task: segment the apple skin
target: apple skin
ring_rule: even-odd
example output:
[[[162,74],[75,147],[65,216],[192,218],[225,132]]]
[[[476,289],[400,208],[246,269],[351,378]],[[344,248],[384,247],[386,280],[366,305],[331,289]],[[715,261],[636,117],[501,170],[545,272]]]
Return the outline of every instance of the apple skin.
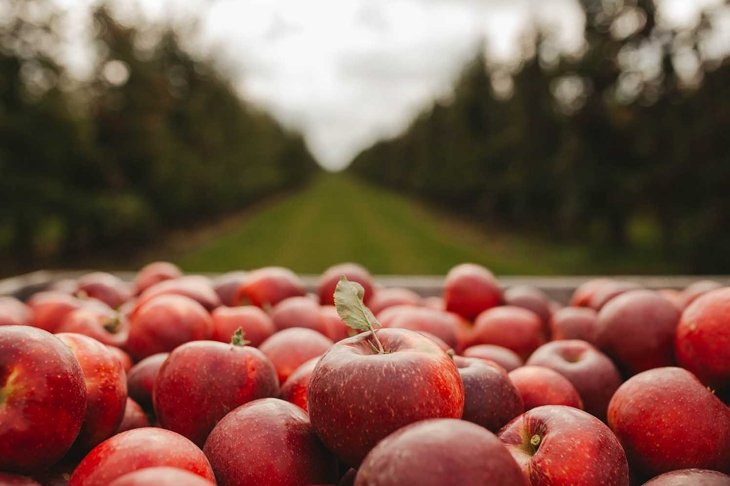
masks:
[[[525,363],[515,352],[502,346],[487,344],[478,344],[466,348],[461,354],[465,357],[472,357],[495,362],[508,372],[521,366]]]
[[[80,296],[90,297],[99,300],[103,302],[112,308],[117,308],[132,297],[132,291],[128,283],[116,276],[105,272],[94,272],[81,276],[78,280],[76,293]]]
[[[117,430],[124,416],[127,396],[127,388],[126,375],[121,363],[113,353],[103,344],[85,335],[70,333],[60,333],[55,336],[66,344],[71,350],[79,363],[83,374],[86,388],[87,403],[84,421],[78,436],[72,448],[74,453],[85,453],[102,441],[112,436]]]
[[[41,484],[34,480],[28,477],[0,472],[0,485],[5,486],[41,486]]]
[[[320,276],[317,286],[317,292],[319,296],[319,301],[321,305],[334,305],[334,293],[338,282],[343,275],[350,281],[359,283],[364,288],[364,295],[363,299],[366,305],[374,292],[374,280],[366,268],[356,263],[342,263],[330,267]]]
[[[69,486],[107,486],[116,479],[124,475],[137,470],[152,467],[167,466],[189,471],[214,482],[215,476],[208,460],[202,451],[190,441],[181,435],[161,428],[151,427],[147,428],[138,428],[117,434],[98,445],[88,453],[75,469],[69,481]]]
[[[121,349],[115,346],[106,345],[107,349],[114,355],[121,364],[123,369],[124,369],[125,373],[129,372],[134,364],[130,355]]]
[[[540,366],[524,366],[509,372],[509,378],[517,389],[522,399],[526,411],[543,405],[563,405],[583,409],[583,404],[580,395],[570,381],[554,370]]]
[[[249,341],[251,346],[257,347],[277,331],[272,321],[268,314],[258,307],[252,306],[224,307],[222,306],[214,310],[211,314],[213,325],[212,340],[226,343],[230,342],[235,331],[239,328],[241,328],[247,341]]]
[[[323,483],[334,483],[337,479],[337,460],[322,444],[313,431],[307,413],[295,405],[275,398],[266,398],[253,401],[230,412],[212,430],[204,447],[205,454],[210,460],[220,486],[248,484],[260,486],[290,486]]]
[[[465,399],[463,416],[463,420],[475,423],[495,433],[503,426],[515,417],[524,412],[524,404],[519,392],[510,379],[506,371],[498,365],[480,359],[455,356],[454,360],[463,383]]]
[[[648,369],[674,365],[674,344],[675,332],[680,316],[679,311],[668,301],[655,292],[647,290],[631,290],[616,297],[603,307],[599,313],[597,323],[597,344],[602,351],[612,358],[624,375],[630,376]]]
[[[248,275],[248,272],[242,271],[234,271],[219,276],[213,280],[213,287],[219,298],[223,306],[233,307],[236,306],[236,294],[240,285],[244,282]]]
[[[501,304],[503,300],[502,291],[498,282],[492,273],[480,265],[467,263],[454,266],[445,276],[443,296],[446,310],[457,314],[468,320],[473,321],[481,313]]]
[[[322,317],[318,303],[308,297],[303,297],[297,296],[285,299],[274,306],[270,315],[275,328],[279,331],[293,327],[308,328],[318,332],[326,336],[328,331],[327,324]]]
[[[503,295],[505,305],[515,306],[524,308],[533,312],[540,318],[547,333],[552,313],[549,304],[549,299],[543,291],[533,286],[525,285],[519,285],[506,289]]]
[[[577,286],[570,299],[569,304],[572,307],[590,307],[590,302],[594,294],[604,285],[611,282],[612,280],[608,278],[595,278],[586,281]]]
[[[184,470],[170,467],[153,467],[143,469],[126,474],[114,480],[109,486],[215,486],[215,483],[200,476]]]
[[[730,389],[730,286],[705,293],[694,300],[684,311],[676,331],[675,344],[675,351],[679,364],[693,373],[705,384],[722,391]]]
[[[310,359],[323,355],[334,343],[322,334],[308,328],[290,328],[276,333],[258,347],[272,362],[276,370],[280,384],[284,383],[287,379],[297,368]]]
[[[459,339],[459,323],[453,314],[443,311],[409,305],[398,305],[387,308],[378,314],[378,319],[384,328],[402,328],[420,332],[426,332],[435,336],[444,342],[449,347],[460,352],[463,346]]]
[[[243,404],[259,398],[279,396],[279,385],[275,368],[268,358],[256,348],[209,341],[200,341],[183,344],[171,352],[157,374],[153,394],[154,409],[161,426],[183,435],[201,447],[216,423],[230,411]]]
[[[294,404],[306,411],[308,410],[308,404],[307,400],[309,383],[312,374],[320,357],[316,357],[307,361],[297,368],[287,379],[281,387],[281,391],[280,398],[286,401]]]
[[[377,316],[387,308],[398,305],[406,305],[419,306],[422,300],[420,296],[415,292],[409,289],[393,287],[391,288],[378,288],[373,296],[369,300],[367,304],[373,313]]]
[[[134,280],[133,286],[135,295],[139,295],[147,289],[152,286],[163,281],[168,280],[176,279],[183,276],[183,272],[175,265],[169,262],[157,261],[145,265],[137,274]]]
[[[464,406],[464,389],[457,367],[449,356],[427,337],[410,330],[393,328],[380,330],[376,333],[387,353],[376,354],[371,347],[371,332],[366,332],[338,342],[320,359],[309,382],[308,405],[312,426],[327,447],[349,465],[356,466],[379,441],[397,429],[413,422],[429,418],[461,418]]]
[[[633,469],[652,475],[683,468],[704,468],[727,472],[730,468],[730,410],[689,371],[676,367],[665,367],[653,369],[637,374],[620,386],[609,403],[608,414],[608,424],[622,443]]]
[[[32,325],[50,332],[55,332],[69,313],[83,306],[82,301],[72,295],[58,291],[45,291],[34,294],[28,301],[28,305],[32,313]]]
[[[60,325],[56,328],[56,333],[74,333],[86,335],[104,344],[119,347],[125,346],[128,334],[128,328],[126,320],[121,314],[110,309],[79,308],[67,314]]]
[[[131,398],[127,398],[125,408],[123,419],[115,433],[120,433],[129,430],[146,427],[150,427],[149,421],[141,406]]]
[[[32,321],[32,313],[30,308],[25,304],[16,298],[9,296],[0,296],[0,326],[5,325],[29,325]]]
[[[718,282],[710,280],[702,280],[695,282],[681,291],[685,308],[695,301],[694,300],[708,292],[721,288],[724,286]]]
[[[306,296],[306,290],[300,278],[289,269],[281,267],[264,267],[251,272],[237,290],[235,301],[236,305],[254,305],[259,307],[272,306],[289,297]]]
[[[135,359],[139,360],[157,353],[170,352],[178,346],[190,341],[209,339],[212,333],[213,325],[211,317],[204,307],[194,300],[181,295],[160,295],[137,308],[130,318],[128,339],[126,346],[127,350]]]
[[[367,455],[358,471],[354,486],[395,486],[404,485],[437,486],[451,484],[463,486],[493,485],[508,486],[530,486],[528,482],[506,448],[494,434],[477,425],[455,419],[430,419],[411,424],[396,431],[385,438]]]
[[[598,288],[591,298],[589,306],[598,312],[609,302],[616,297],[630,291],[640,290],[641,286],[632,282],[613,280],[610,281]]]
[[[604,423],[584,411],[571,407],[559,405],[545,405],[528,411],[516,418],[502,429],[498,434],[533,486],[551,485],[594,486],[629,486],[629,469],[625,453],[618,440]],[[536,437],[540,439],[536,448],[531,442]]]
[[[621,377],[614,363],[605,355],[589,343],[579,340],[565,340],[546,343],[535,351],[528,359],[527,364],[549,368],[559,373],[571,382],[582,398],[585,410],[605,422],[608,405],[611,398],[622,382]]]
[[[220,299],[214,289],[211,282],[208,278],[197,275],[187,275],[175,279],[165,280],[147,288],[144,292],[139,295],[133,315],[137,310],[148,302],[162,295],[178,295],[186,297],[196,301],[208,311],[211,311],[221,305]]]
[[[682,469],[664,473],[643,484],[645,486],[730,486],[730,476],[717,471],[698,469]]]
[[[51,466],[64,456],[79,434],[84,418],[86,407],[86,390],[82,369],[71,350],[60,340],[48,332],[29,326],[10,326],[0,326],[0,470],[8,472],[36,472]]]
[[[529,310],[513,306],[500,306],[485,311],[476,318],[472,334],[472,345],[479,344],[492,344],[501,346],[512,350],[524,360],[536,349],[545,342],[543,325],[538,316]]]
[[[339,316],[335,307],[331,305],[320,306],[320,313],[327,329],[326,336],[330,338],[334,343],[353,335],[357,334],[357,331],[349,327]]]
[[[133,366],[127,375],[128,396],[133,399],[144,409],[148,411],[152,411],[152,400],[155,381],[160,368],[169,355],[169,353],[158,353],[143,359]]]
[[[593,309],[588,307],[565,307],[554,313],[550,321],[550,333],[553,340],[567,340],[576,339],[585,341],[595,345],[596,344],[597,324],[598,313]]]

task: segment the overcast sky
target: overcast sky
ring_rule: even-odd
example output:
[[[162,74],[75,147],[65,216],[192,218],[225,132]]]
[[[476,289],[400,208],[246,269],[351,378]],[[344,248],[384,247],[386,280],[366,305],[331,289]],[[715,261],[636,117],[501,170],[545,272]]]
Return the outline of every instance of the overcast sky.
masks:
[[[139,0],[116,1],[121,16],[141,10],[148,19],[156,21],[196,18],[202,26],[197,48],[216,53],[225,64],[242,94],[269,112],[284,124],[302,131],[310,148],[324,167],[333,170],[341,169],[361,150],[381,138],[394,135],[403,130],[414,116],[434,99],[448,94],[450,86],[479,43],[486,40],[490,55],[507,60],[518,52],[518,39],[531,18],[553,26],[565,50],[580,47],[583,18],[574,0],[219,0]],[[69,28],[76,43],[68,52],[68,62],[81,76],[90,63],[81,41],[89,31],[83,20],[89,5],[96,0],[56,0],[69,12]],[[717,3],[722,0],[664,0],[665,14],[676,22],[691,23],[696,20],[697,5]]]

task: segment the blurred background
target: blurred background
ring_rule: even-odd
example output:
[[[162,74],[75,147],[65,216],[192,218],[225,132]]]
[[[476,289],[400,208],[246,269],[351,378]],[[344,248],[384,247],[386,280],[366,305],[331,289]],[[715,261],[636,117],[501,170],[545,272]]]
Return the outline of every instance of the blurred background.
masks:
[[[218,272],[280,264],[305,273],[317,273],[337,262],[356,260],[378,274],[442,274],[458,262],[476,261],[501,274],[721,274],[730,272],[730,2],[721,0],[147,0],[143,1],[2,0],[0,12],[0,274],[11,275],[42,268],[136,269],[151,259],[173,260],[186,270]]]

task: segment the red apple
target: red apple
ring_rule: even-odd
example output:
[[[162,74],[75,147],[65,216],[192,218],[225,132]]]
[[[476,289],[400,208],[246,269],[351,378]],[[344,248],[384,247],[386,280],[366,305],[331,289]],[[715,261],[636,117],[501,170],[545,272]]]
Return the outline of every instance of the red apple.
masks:
[[[272,321],[268,314],[258,307],[252,306],[224,307],[222,306],[214,310],[211,314],[213,325],[212,340],[229,343],[236,329],[242,329],[246,339],[249,341],[251,346],[257,347],[277,331]]]
[[[131,369],[134,364],[130,355],[121,349],[115,346],[106,345],[107,349],[115,356],[122,366],[122,367],[127,374]]]
[[[455,356],[454,360],[463,382],[465,399],[463,419],[480,425],[493,432],[497,431],[512,419],[524,412],[524,405],[518,390],[508,377],[507,371],[495,364],[476,358],[470,358]]]
[[[117,308],[132,297],[132,292],[128,283],[116,276],[105,272],[94,272],[81,276],[77,283],[77,289],[76,293],[80,296],[93,298],[103,302],[112,308]]]
[[[705,293],[692,302],[683,313],[676,331],[675,346],[677,359],[681,366],[691,371],[704,383],[718,389],[730,389],[730,286]]]
[[[641,286],[635,283],[615,280],[611,280],[597,289],[597,290],[591,298],[589,306],[595,310],[599,311],[610,301],[616,297],[626,292],[641,289]]]
[[[211,336],[213,325],[211,317],[204,307],[194,300],[181,295],[160,295],[137,308],[129,320],[129,333],[126,347],[132,356],[138,360],[158,353],[171,351],[180,345],[190,341],[207,339]]]
[[[404,425],[428,418],[461,418],[464,405],[463,385],[457,369],[450,357],[428,338],[410,330],[393,328],[377,330],[377,337],[384,352],[380,352],[371,332],[362,333],[334,344],[318,363],[309,382],[308,405],[313,428],[328,448],[349,464],[357,466],[378,441]]]
[[[525,479],[510,453],[494,434],[472,423],[451,419],[434,419],[417,422],[402,428],[382,440],[366,457],[358,471],[355,486],[397,486],[404,485],[437,486],[448,484],[469,485],[529,486],[529,482]]]
[[[694,300],[708,292],[724,287],[718,282],[710,280],[701,280],[696,282],[695,282],[687,287],[681,292],[684,302],[684,306],[685,308],[691,304]]]
[[[321,305],[334,305],[334,294],[336,286],[342,276],[346,276],[348,280],[359,283],[364,289],[364,300],[366,304],[373,294],[373,279],[367,269],[360,265],[355,263],[342,263],[328,268],[321,276],[317,285],[317,291]]]
[[[147,289],[160,282],[167,280],[176,279],[183,276],[182,271],[175,265],[168,262],[158,261],[147,264],[136,275],[134,282],[135,295],[139,295]]]
[[[677,469],[692,468],[716,469],[725,472],[730,471],[730,410],[689,371],[676,367],[666,367],[653,369],[637,374],[619,387],[610,402],[608,410],[608,423],[625,448],[632,466],[641,471],[653,475]]]
[[[80,365],[69,348],[59,339],[47,332],[32,326],[0,326],[0,470],[11,472],[33,472],[52,466],[68,451],[81,429],[86,405],[86,394],[83,375]]]
[[[281,387],[281,391],[280,398],[296,405],[306,411],[308,410],[307,399],[309,382],[314,369],[320,358],[316,357],[307,361],[297,368],[287,379]]]
[[[215,481],[215,476],[208,460],[201,450],[190,441],[181,435],[171,431],[159,428],[139,428],[117,434],[98,445],[83,459],[73,472],[68,486],[108,486],[114,480],[131,472],[146,468],[166,466],[189,471],[211,481]]]
[[[129,430],[146,427],[150,426],[149,420],[139,404],[130,398],[127,397],[123,419],[116,433],[120,433]]]
[[[421,304],[421,297],[415,292],[409,289],[403,288],[378,288],[373,296],[368,301],[367,305],[376,316],[386,309],[393,306],[402,305],[408,305],[417,306]]]
[[[554,313],[550,321],[551,336],[553,340],[565,340],[576,339],[585,341],[592,344],[596,344],[597,324],[597,313],[594,309],[587,307],[565,307]]]
[[[548,325],[552,314],[549,305],[549,299],[543,291],[533,286],[523,285],[518,285],[507,289],[504,293],[503,299],[506,305],[521,307],[534,312],[542,321],[546,331],[548,330]]]
[[[62,333],[55,335],[70,348],[80,365],[83,373],[86,390],[87,402],[85,415],[82,427],[73,447],[74,451],[84,453],[102,441],[112,436],[117,430],[123,419],[127,396],[126,376],[121,363],[108,349],[105,345],[87,336],[71,333]]]
[[[334,343],[353,335],[358,332],[348,327],[346,323],[340,318],[335,307],[332,305],[320,306],[320,314],[324,320],[326,331],[327,329],[326,336],[330,338]]]
[[[551,369],[539,366],[524,366],[509,372],[509,378],[517,389],[523,401],[525,411],[544,405],[563,405],[583,409],[583,404],[579,394],[573,385],[562,375]]]
[[[459,323],[453,314],[443,311],[408,305],[397,305],[385,309],[378,315],[378,319],[384,328],[402,328],[432,334],[444,342],[449,347],[455,350],[460,350],[462,346],[459,340]]]
[[[558,405],[547,405],[530,410],[519,416],[502,429],[498,435],[507,447],[532,485],[611,486],[629,486],[629,469],[625,453],[617,439],[606,425],[591,415],[576,408]]]
[[[215,486],[215,483],[196,474],[180,469],[169,467],[153,467],[143,469],[126,474],[114,480],[109,486]]]
[[[597,346],[614,360],[619,368],[627,375],[632,375],[648,369],[672,365],[674,361],[674,337],[680,314],[671,303],[654,292],[647,290],[635,290],[626,292],[610,301],[599,313],[597,324]]]
[[[683,311],[686,305],[686,299],[682,291],[675,289],[663,288],[665,289],[658,289],[656,292],[664,298],[671,302],[681,313]]]
[[[0,296],[0,326],[5,325],[28,325],[32,323],[32,313],[30,308],[25,304],[16,298],[8,296]]]
[[[432,296],[426,297],[421,299],[421,306],[429,308],[439,310],[445,310],[445,302],[442,296]]]
[[[683,469],[665,473],[660,475],[645,483],[644,486],[730,486],[730,476],[717,471],[698,469]]]
[[[83,306],[82,300],[66,293],[55,291],[45,291],[34,294],[29,300],[28,304],[32,313],[32,324],[35,326],[50,332],[55,332],[69,313]]]
[[[158,372],[154,387],[153,398],[155,412],[161,426],[181,434],[201,447],[217,422],[230,411],[243,404],[259,398],[279,396],[279,384],[274,366],[262,352],[255,348],[244,345],[240,335],[235,335],[231,344],[209,341],[186,343],[173,350]],[[184,396],[179,394],[184,389]]]
[[[133,366],[127,376],[128,395],[142,406],[145,410],[152,411],[152,399],[155,381],[160,368],[169,355],[169,353],[158,353],[143,359]]]
[[[590,307],[590,303],[593,296],[600,288],[613,281],[607,278],[595,278],[586,281],[577,286],[571,297],[569,304],[573,307]]]
[[[485,311],[478,316],[475,322],[472,334],[472,344],[489,344],[498,345],[512,350],[524,360],[536,349],[545,342],[543,326],[538,316],[532,312],[519,307],[509,306],[500,306]]]
[[[38,482],[28,477],[5,473],[0,472],[0,485],[5,486],[42,486]]]
[[[236,305],[248,304],[260,307],[272,306],[289,297],[298,296],[304,296],[306,292],[304,285],[299,277],[289,269],[278,267],[265,267],[249,273],[246,279],[239,287],[236,294]]]
[[[110,309],[101,309],[84,307],[72,311],[67,314],[60,325],[55,332],[72,333],[82,334],[93,338],[102,343],[113,346],[121,347],[126,344],[128,333],[128,328],[126,320],[121,314]]]
[[[587,342],[578,340],[565,340],[547,343],[536,350],[528,359],[527,364],[549,368],[559,373],[571,382],[580,395],[584,405],[585,410],[605,422],[608,404],[611,398],[622,382],[620,375],[614,364],[610,359]]]
[[[254,401],[239,407],[227,414],[211,432],[205,445],[204,450],[212,465],[220,486],[248,484],[260,486],[279,486],[332,483],[337,479],[337,465],[335,457],[323,446],[312,430],[308,416],[302,409],[290,403],[274,398],[267,398]]]
[[[148,302],[162,295],[177,295],[189,298],[197,302],[207,310],[211,311],[221,305],[220,300],[208,278],[197,275],[189,275],[174,279],[162,281],[146,289],[143,293],[139,295],[133,315],[143,306]]]
[[[502,293],[499,283],[490,271],[479,265],[467,263],[454,266],[446,276],[444,284],[444,298],[446,309],[459,315],[470,321],[474,320],[479,314],[502,303]]]
[[[523,359],[513,351],[501,346],[489,344],[479,344],[467,348],[461,353],[465,357],[472,357],[495,362],[508,372],[521,366],[524,364]]]
[[[308,328],[316,331],[326,336],[328,329],[326,323],[322,317],[319,304],[308,297],[296,296],[284,299],[274,306],[270,315],[275,328],[279,331],[293,327]]]
[[[258,347],[271,361],[276,369],[280,384],[283,384],[286,380],[297,368],[310,359],[320,356],[326,352],[333,344],[331,340],[318,332],[305,328],[290,328],[276,333]]]
[[[245,281],[248,275],[248,272],[240,271],[234,271],[221,275],[213,280],[213,286],[215,291],[219,297],[222,305],[231,307],[236,306],[236,296],[238,289]]]

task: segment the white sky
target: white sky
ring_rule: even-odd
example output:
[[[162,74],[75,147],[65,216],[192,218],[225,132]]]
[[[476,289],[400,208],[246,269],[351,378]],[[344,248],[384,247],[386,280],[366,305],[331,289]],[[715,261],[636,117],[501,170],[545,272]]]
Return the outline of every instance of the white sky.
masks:
[[[171,0],[118,0],[117,5],[122,16],[141,11],[152,21],[173,21],[192,18],[200,22],[201,32],[196,48],[215,53],[227,67],[242,94],[269,112],[281,122],[304,133],[308,145],[323,166],[331,170],[341,169],[361,150],[381,138],[395,135],[406,127],[416,114],[434,99],[448,94],[450,86],[481,40],[486,39],[490,53],[497,58],[508,59],[518,52],[520,36],[531,17],[552,25],[565,49],[577,49],[581,41],[583,18],[574,0]],[[90,30],[84,20],[88,7],[97,0],[55,0],[69,12],[68,31],[73,43],[67,54],[69,64],[81,77],[90,64],[87,42]],[[695,23],[698,4],[717,4],[720,0],[664,0],[664,14],[676,23]]]

